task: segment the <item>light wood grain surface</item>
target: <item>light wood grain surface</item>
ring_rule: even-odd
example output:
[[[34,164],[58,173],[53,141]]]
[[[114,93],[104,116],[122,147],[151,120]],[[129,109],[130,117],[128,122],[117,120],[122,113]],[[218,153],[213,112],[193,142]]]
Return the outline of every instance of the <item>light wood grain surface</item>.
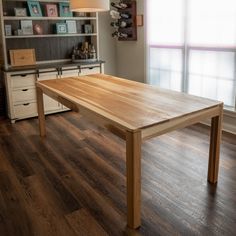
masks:
[[[103,74],[97,74],[88,76],[65,78],[66,79],[50,80],[37,82],[37,90],[39,121],[40,133],[42,137],[46,135],[45,129],[43,107],[42,108],[43,100],[42,92],[58,101],[64,105],[98,123],[103,125],[112,132],[126,140],[126,155],[127,207],[127,223],[129,228],[136,229],[141,226],[141,145],[144,140],[181,128],[194,124],[208,118],[212,118],[212,123],[208,172],[208,181],[213,184],[217,182],[218,177],[220,145],[223,103],[182,93],[157,88],[149,85],[123,79]]]
[[[94,75],[72,78],[67,78],[54,81],[51,80],[38,82],[38,86],[42,88],[50,88],[55,94],[68,99],[74,103],[92,110],[101,115],[109,119],[117,122],[124,127],[131,130],[136,130],[169,121],[176,118],[188,115],[197,111],[211,108],[217,106],[222,103],[207,99],[189,95],[182,93],[156,88],[146,84],[143,84],[102,74],[98,74]]]

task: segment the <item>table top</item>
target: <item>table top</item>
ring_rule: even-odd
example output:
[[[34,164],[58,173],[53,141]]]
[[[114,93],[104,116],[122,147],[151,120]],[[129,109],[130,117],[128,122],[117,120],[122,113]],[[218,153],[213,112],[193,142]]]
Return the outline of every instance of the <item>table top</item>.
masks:
[[[105,118],[114,121],[123,127],[132,130],[136,130],[167,122],[171,120],[221,105],[221,102],[173,91],[159,88],[149,85],[103,74],[96,74],[87,76],[73,77],[55,80],[47,80],[37,82],[37,86],[43,89],[45,88],[57,95],[67,99],[77,105],[92,111]]]

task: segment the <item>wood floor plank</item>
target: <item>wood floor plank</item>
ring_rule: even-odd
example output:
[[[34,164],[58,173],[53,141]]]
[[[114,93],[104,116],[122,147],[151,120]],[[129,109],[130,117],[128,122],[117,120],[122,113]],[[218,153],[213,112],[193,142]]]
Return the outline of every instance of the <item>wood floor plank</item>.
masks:
[[[73,228],[75,232],[79,235],[94,236],[94,235],[99,236],[108,236],[108,235],[104,230],[97,222],[89,212],[85,209],[81,209],[79,210],[74,212],[66,216],[66,218],[71,227],[72,228]]]
[[[42,140],[38,134],[38,119],[30,119],[17,122],[13,125],[6,121],[1,122],[0,133],[0,235],[7,236],[29,235],[46,236],[57,235],[61,236],[88,235],[118,235],[144,236],[169,235],[222,235],[231,236],[235,234],[236,210],[236,136],[223,134],[221,153],[219,179],[217,186],[210,186],[206,181],[209,140],[209,130],[206,126],[198,125],[161,136],[143,143],[142,152],[142,205],[141,209],[142,227],[135,231],[126,228],[126,187],[125,164],[125,142],[73,112],[67,112],[62,114],[46,116],[47,138]]]
[[[0,192],[4,203],[4,205],[2,201],[1,208],[1,219],[3,220],[5,229],[6,235],[23,235],[28,236],[32,235],[33,231],[32,217],[31,219],[29,215],[28,211],[22,200],[22,196],[20,194],[14,186],[11,179],[10,178],[8,172],[0,172]]]
[[[51,192],[46,184],[45,185],[46,180],[42,177],[35,176],[31,176],[24,180],[22,184],[23,188],[25,192],[25,198],[28,205],[32,210],[35,217],[35,221],[34,224],[36,229],[37,235],[44,236],[50,236],[55,235],[62,236],[66,235],[71,236],[76,234],[73,230],[65,220],[63,213],[60,209],[60,202],[57,202],[55,198],[52,196]]]

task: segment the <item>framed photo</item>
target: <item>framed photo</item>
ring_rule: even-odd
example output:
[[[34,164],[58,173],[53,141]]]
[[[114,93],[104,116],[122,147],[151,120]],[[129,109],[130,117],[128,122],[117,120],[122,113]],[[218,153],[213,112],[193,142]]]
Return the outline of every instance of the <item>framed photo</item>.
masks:
[[[41,25],[39,24],[34,24],[33,27],[34,34],[38,35],[42,35],[43,33],[43,29]]]
[[[42,13],[41,8],[39,2],[35,1],[27,1],[28,7],[29,8],[30,16],[35,17],[42,17]]]
[[[59,34],[66,34],[67,32],[67,24],[65,23],[56,23],[56,33]]]
[[[93,33],[93,28],[91,24],[85,24],[84,27],[84,32],[85,34],[89,34]]]
[[[5,35],[7,36],[11,36],[12,34],[12,26],[10,25],[5,25]]]
[[[60,2],[62,3],[59,3],[60,17],[72,17],[73,15],[71,11],[70,12],[70,8],[69,3],[64,2]]]
[[[76,21],[74,20],[68,20],[66,21],[67,27],[67,33],[72,34],[76,34],[77,32],[77,28]]]
[[[22,17],[26,17],[27,15],[27,13],[26,8],[14,8],[15,16]]]
[[[33,35],[33,29],[32,20],[21,20],[21,28],[23,35]]]
[[[57,6],[56,4],[46,4],[46,16],[51,17],[58,17],[58,13]]]

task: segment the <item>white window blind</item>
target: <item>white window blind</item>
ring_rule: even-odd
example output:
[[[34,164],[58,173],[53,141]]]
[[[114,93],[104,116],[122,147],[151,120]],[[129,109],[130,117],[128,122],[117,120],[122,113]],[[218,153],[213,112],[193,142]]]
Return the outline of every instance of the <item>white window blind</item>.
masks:
[[[189,93],[195,95],[223,101],[226,106],[235,107],[236,81],[235,77],[236,67],[236,0],[147,0],[148,30],[148,82],[161,87]]]

